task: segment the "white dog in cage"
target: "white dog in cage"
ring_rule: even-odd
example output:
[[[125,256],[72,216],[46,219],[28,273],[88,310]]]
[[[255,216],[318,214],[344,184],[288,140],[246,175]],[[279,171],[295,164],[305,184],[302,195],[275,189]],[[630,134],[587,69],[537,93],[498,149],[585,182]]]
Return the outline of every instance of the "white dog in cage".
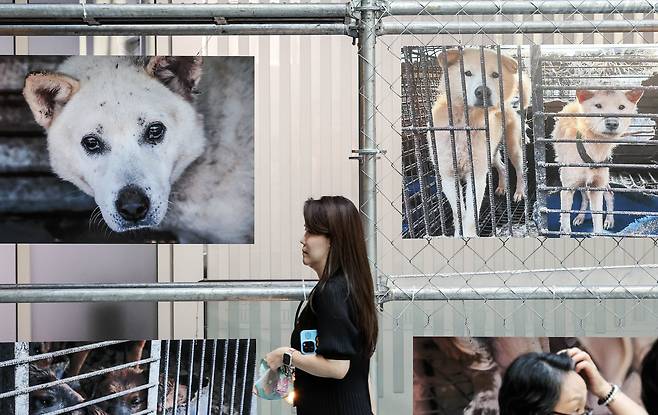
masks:
[[[446,83],[442,81],[440,92],[432,109],[434,126],[453,128],[453,131],[441,130],[436,132],[438,164],[442,188],[452,210],[456,236],[477,236],[477,224],[479,212],[487,185],[488,166],[493,165],[498,170],[498,185],[495,191],[499,196],[507,190],[505,169],[498,151],[504,135],[508,156],[516,171],[516,186],[512,200],[517,202],[523,199],[525,191],[521,121],[512,104],[519,93],[518,61],[503,54],[499,68],[497,53],[491,50],[469,49],[450,49],[438,55],[438,63],[448,76],[450,95]],[[523,100],[520,104],[523,109],[527,108],[530,96],[530,83],[527,75],[523,75]],[[466,184],[462,192],[462,183]]]
[[[605,117],[557,117],[553,132],[554,146],[557,162],[569,164],[592,163],[608,163],[617,144],[602,142],[607,140],[614,141],[625,135],[631,123],[631,117],[615,117],[614,114],[634,114],[637,109],[637,103],[643,94],[643,89],[634,89],[629,91],[611,90],[576,90],[576,101],[567,104],[559,113],[598,113],[612,115]],[[580,187],[588,187],[609,189],[609,167],[559,167],[561,186],[569,188],[560,191],[561,211],[572,210],[574,189]],[[593,232],[599,233],[614,226],[614,197],[612,191],[582,190],[581,212],[574,218],[573,225],[583,224],[587,207],[589,202],[592,211],[603,212],[604,198],[606,205],[606,216],[603,222],[603,213],[592,214]],[[570,213],[562,212],[560,216],[560,231],[564,236],[571,233]],[[557,143],[563,140],[569,140],[577,142]]]
[[[234,243],[253,243],[253,122],[253,61],[249,58],[216,58],[203,61],[201,57],[177,57],[157,56],[148,58],[86,57],[70,57],[53,73],[33,73],[27,76],[23,93],[37,122],[46,129],[51,166],[57,175],[72,183],[94,198],[107,225],[117,233],[148,227],[174,231],[181,242]]]

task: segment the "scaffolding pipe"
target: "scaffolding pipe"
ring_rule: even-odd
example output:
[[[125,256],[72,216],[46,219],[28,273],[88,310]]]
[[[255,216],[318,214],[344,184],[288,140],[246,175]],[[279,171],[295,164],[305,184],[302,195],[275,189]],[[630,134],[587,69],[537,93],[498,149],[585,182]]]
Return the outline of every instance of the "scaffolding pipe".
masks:
[[[404,0],[391,2],[386,15],[493,15],[497,14],[514,15],[548,14],[601,13],[653,13],[656,9],[656,4],[650,1],[632,0],[611,1],[609,0],[580,2],[553,0],[527,1],[409,1]]]
[[[435,301],[490,300],[605,300],[619,299],[633,300],[658,299],[658,285],[623,286],[617,285],[615,286],[567,286],[545,287],[511,286],[474,288],[453,288],[423,287],[404,289],[392,288],[380,298],[380,302],[399,301],[416,301],[431,300]]]
[[[406,23],[382,21],[378,35],[421,35],[426,34],[435,35],[439,34],[452,35],[466,35],[471,34],[488,35],[503,34],[580,33],[641,32],[653,32],[658,31],[658,20],[606,20],[602,21],[546,21],[512,22],[508,21],[502,22],[447,22],[443,24],[436,22],[412,22]]]
[[[376,0],[361,0],[361,5],[359,25],[358,51],[359,97],[359,150],[360,155],[359,164],[359,209],[362,215],[368,255],[374,275],[376,291],[385,281],[378,275],[377,258],[377,222],[376,203],[377,196],[376,179],[376,172],[378,151],[376,142],[375,123],[376,108],[375,103],[376,73],[375,69],[376,28],[378,20]]]
[[[304,292],[307,296],[315,284],[299,281],[248,281],[240,283],[221,282],[205,283],[160,283],[132,285],[128,284],[69,284],[47,285],[42,284],[20,285],[0,285],[0,303],[38,303],[148,301],[152,302],[173,301],[295,301],[304,299]],[[413,287],[392,287],[378,292],[377,296],[380,303],[395,301],[422,300],[454,301],[463,300],[507,300],[530,299],[556,300],[565,299],[658,299],[658,284],[654,285],[576,286],[543,287],[531,286],[506,286],[443,288],[433,286]]]
[[[133,21],[144,21],[156,19],[169,21],[190,20],[202,20],[211,21],[216,18],[231,19],[306,19],[310,20],[329,19],[340,21],[349,16],[350,8],[348,3],[268,4],[145,4],[127,5],[87,4],[59,4],[55,5],[33,4],[26,5],[10,4],[0,5],[0,22],[19,21],[23,23],[34,21],[78,20],[93,23],[100,23],[103,19],[126,22]]]
[[[225,282],[130,284],[34,284],[0,285],[0,303],[109,302],[136,301],[265,301],[273,300],[290,301],[303,300],[305,295],[309,294],[315,283],[296,281],[285,281],[277,282],[267,281]]]
[[[210,36],[217,35],[346,35],[350,33],[349,26],[343,23],[273,23],[259,24],[254,23],[250,24],[123,24],[119,25],[111,24],[94,25],[74,24],[37,24],[33,25],[17,24],[0,24],[0,35],[13,36],[46,35],[55,36],[132,35],[136,36],[175,35],[206,35]]]

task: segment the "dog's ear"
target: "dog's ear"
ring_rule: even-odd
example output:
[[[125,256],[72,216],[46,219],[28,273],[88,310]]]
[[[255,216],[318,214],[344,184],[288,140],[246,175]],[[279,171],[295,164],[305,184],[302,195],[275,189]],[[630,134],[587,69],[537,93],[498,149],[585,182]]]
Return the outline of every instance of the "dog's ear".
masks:
[[[518,64],[517,60],[503,54],[501,54],[501,64],[503,68],[507,71],[511,73],[516,74],[516,73],[518,69]]]
[[[576,96],[579,102],[581,103],[587,100],[592,98],[594,96],[594,92],[589,90],[579,89],[576,92]]]
[[[461,53],[458,49],[449,49],[444,52],[440,53],[437,57],[437,61],[440,66],[445,69],[446,68],[459,61]]]
[[[79,89],[79,81],[65,75],[52,73],[32,73],[26,76],[23,94],[38,124],[47,129],[48,129],[59,112],[63,107]]]
[[[184,97],[186,100],[191,101],[194,93],[202,74],[202,58],[199,56],[175,57],[169,56],[155,56],[150,58],[145,68],[147,73],[157,79],[174,92]]]
[[[634,103],[637,103],[643,95],[644,91],[645,90],[638,88],[636,88],[626,92],[625,94],[628,100]]]

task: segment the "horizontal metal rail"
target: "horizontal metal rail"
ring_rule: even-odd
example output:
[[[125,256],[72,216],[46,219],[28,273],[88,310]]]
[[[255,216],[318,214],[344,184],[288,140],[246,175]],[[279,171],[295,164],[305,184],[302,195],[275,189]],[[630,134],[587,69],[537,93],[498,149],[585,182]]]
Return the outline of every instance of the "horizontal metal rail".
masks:
[[[299,24],[289,23],[252,23],[250,24],[227,24],[223,25],[211,24],[129,24],[95,25],[73,24],[69,25],[63,24],[37,24],[33,25],[15,24],[6,24],[0,25],[0,35],[15,36],[44,35],[78,36],[95,35],[233,35],[346,35],[350,33],[348,25],[341,23],[303,23]]]
[[[620,163],[609,163],[604,162],[598,163],[564,163],[544,162],[540,162],[536,165],[543,167],[580,167],[599,168],[603,167],[616,168],[640,169],[645,170],[652,170],[656,168],[656,165],[652,164],[642,164]]]
[[[587,85],[575,85],[571,86],[557,85],[540,85],[541,89],[546,90],[562,90],[569,91],[582,89],[589,90],[609,90],[611,91],[616,90],[623,91],[627,91],[631,89],[650,90],[658,90],[658,86],[654,85],[648,86],[617,86]]]
[[[583,191],[581,190],[590,191],[611,191],[614,193],[639,193],[654,194],[658,194],[658,189],[627,188],[608,188],[594,187],[582,186],[578,187],[562,186],[547,186],[543,185],[538,187],[539,191],[549,192],[553,192],[562,190]]]
[[[542,229],[540,232],[541,235],[550,236],[559,236],[582,237],[593,237],[598,236],[620,238],[658,238],[658,234],[643,234],[620,232],[614,233],[585,232],[580,232],[572,231],[568,233],[560,231],[551,231],[547,229]]]
[[[128,5],[86,4],[58,4],[0,5],[0,23],[12,22],[26,24],[32,22],[43,23],[47,21],[55,21],[67,20],[102,24],[105,20],[115,23],[127,23],[137,21],[165,21],[182,23],[186,21],[194,22],[205,21],[212,22],[220,18],[227,19],[307,19],[311,20],[324,19],[333,19],[340,22],[351,13],[348,3],[261,4],[246,4],[150,4]]]
[[[537,142],[548,142],[556,144],[571,143],[583,142],[584,143],[592,143],[615,144],[628,144],[642,146],[647,146],[658,145],[658,140],[647,140],[625,139],[603,140],[596,140],[584,139],[580,140],[576,139],[557,139],[539,138],[534,140]]]
[[[76,347],[58,350],[54,352],[43,353],[25,358],[9,360],[0,362],[0,368],[33,362],[52,358],[74,353],[101,348],[127,342],[125,341],[107,341],[103,342],[95,343]]]
[[[612,213],[616,215],[643,216],[650,216],[654,217],[658,216],[658,212],[654,211],[626,211],[614,210],[610,211],[590,210],[560,209],[548,208],[543,207],[539,209],[541,213],[579,213],[604,214],[608,214]]]
[[[63,384],[90,378],[106,374],[107,373],[141,365],[145,365],[150,363],[159,361],[160,357],[151,357],[149,358],[135,361],[92,372],[61,379],[54,381],[32,386],[25,388],[17,389],[4,393],[0,393],[0,399],[12,397],[19,395],[27,394],[34,391],[44,389]]]
[[[629,56],[570,56],[545,56],[541,58],[541,62],[602,62],[606,63],[611,62],[638,63],[644,65],[633,65],[633,67],[649,67],[648,63],[654,63],[658,62],[658,57],[654,57],[648,56],[644,57],[635,55]]]
[[[148,383],[136,387],[114,393],[98,398],[84,401],[78,404],[47,413],[43,415],[58,415],[67,413],[94,405],[130,394],[144,390],[159,387],[158,383]],[[141,411],[135,414],[152,413],[155,411],[147,408],[147,410]]]
[[[303,299],[314,286],[316,281],[303,282],[299,281],[274,282],[270,281],[249,281],[247,282],[216,282],[182,283],[126,284],[60,284],[0,285],[0,303],[105,302],[136,301],[248,301],[271,300],[291,301]]]
[[[490,35],[499,34],[535,34],[545,33],[549,34],[562,33],[592,33],[651,32],[658,31],[658,20],[605,20],[603,21],[548,21],[526,22],[450,22],[443,24],[436,22],[412,22],[406,23],[383,21],[377,31],[378,35],[393,35],[412,34],[417,35],[428,34],[433,35],[442,34],[449,35],[486,34]]]
[[[438,300],[451,301],[493,299],[498,300],[577,300],[622,299],[633,300],[658,299],[658,284],[654,285],[632,286],[602,286],[590,287],[580,286],[530,287],[517,287],[505,286],[501,287],[465,288],[441,288],[430,285],[408,289],[392,288],[380,298],[382,302],[392,301],[427,300]]]
[[[650,1],[636,0],[625,1],[613,0],[579,2],[554,0],[526,1],[408,1],[392,1],[388,8],[387,13],[391,15],[416,15],[421,14],[444,15],[481,15],[504,14],[508,15],[531,14],[563,14],[586,13],[650,13],[656,10],[656,4]]]
[[[143,284],[138,287],[122,284],[64,284],[47,288],[37,285],[5,287],[0,288],[0,303],[68,302],[144,301],[227,301],[244,300],[255,301],[278,300],[292,301],[304,299],[304,291],[308,294],[314,283],[295,281],[266,282],[260,281],[250,281],[235,284],[231,287],[224,287],[232,283],[165,284]],[[654,286],[620,286],[604,287],[563,286],[557,291],[544,287],[514,287],[450,288],[431,290],[423,287],[421,298],[416,295],[415,299],[440,300],[475,300],[485,298],[492,300],[500,300],[524,298],[541,299],[596,299],[604,296],[611,299],[646,298],[658,298],[658,284]],[[376,295],[381,302],[409,300],[410,290],[398,288],[392,288]],[[521,271],[505,271],[506,274],[532,273],[531,269]],[[104,285],[100,289],[97,285]]]
[[[635,113],[631,114],[611,113],[571,113],[549,112],[537,112],[536,115],[546,117],[560,117],[564,118],[585,117],[606,117],[629,118],[658,118],[658,113]],[[584,89],[588,88],[582,88],[579,86],[575,86],[569,90]],[[622,89],[623,91],[632,89],[631,87],[626,89]],[[612,90],[615,88],[607,88]]]

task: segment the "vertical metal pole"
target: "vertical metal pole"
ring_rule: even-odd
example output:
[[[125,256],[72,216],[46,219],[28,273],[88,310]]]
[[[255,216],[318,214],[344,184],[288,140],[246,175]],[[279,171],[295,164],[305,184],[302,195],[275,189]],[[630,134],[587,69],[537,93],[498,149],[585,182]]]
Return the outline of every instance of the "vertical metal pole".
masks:
[[[157,358],[157,360],[149,363],[149,377],[148,382],[151,384],[158,384],[159,382],[160,365],[161,355],[161,340],[152,340],[150,346],[150,358]],[[148,389],[147,402],[147,409],[154,411],[157,411],[157,406],[159,387],[155,386]],[[166,384],[166,377],[164,381]]]
[[[359,95],[359,148],[361,155],[359,178],[359,204],[363,219],[368,254],[375,276],[375,285],[377,290],[385,288],[385,280],[377,270],[377,253],[376,202],[377,195],[376,188],[376,170],[377,150],[375,132],[375,58],[377,14],[376,10],[377,0],[361,0],[361,8],[358,29],[359,40],[358,45]]]
[[[15,376],[14,381],[15,389],[23,389],[29,387],[29,363],[16,364],[14,375]],[[20,394],[15,396],[14,401],[15,414],[29,414],[29,394]],[[29,357],[29,342],[16,342],[14,345],[14,351],[15,359],[25,359]]]
[[[539,189],[546,184],[546,145],[542,139],[546,138],[545,136],[543,92],[542,87],[543,83],[542,76],[541,47],[537,45],[531,46],[532,98],[533,124],[533,135],[535,159],[536,179],[537,210],[535,215],[538,219],[539,235],[545,234],[548,230],[547,222],[547,213],[543,210],[547,207],[546,192]]]

